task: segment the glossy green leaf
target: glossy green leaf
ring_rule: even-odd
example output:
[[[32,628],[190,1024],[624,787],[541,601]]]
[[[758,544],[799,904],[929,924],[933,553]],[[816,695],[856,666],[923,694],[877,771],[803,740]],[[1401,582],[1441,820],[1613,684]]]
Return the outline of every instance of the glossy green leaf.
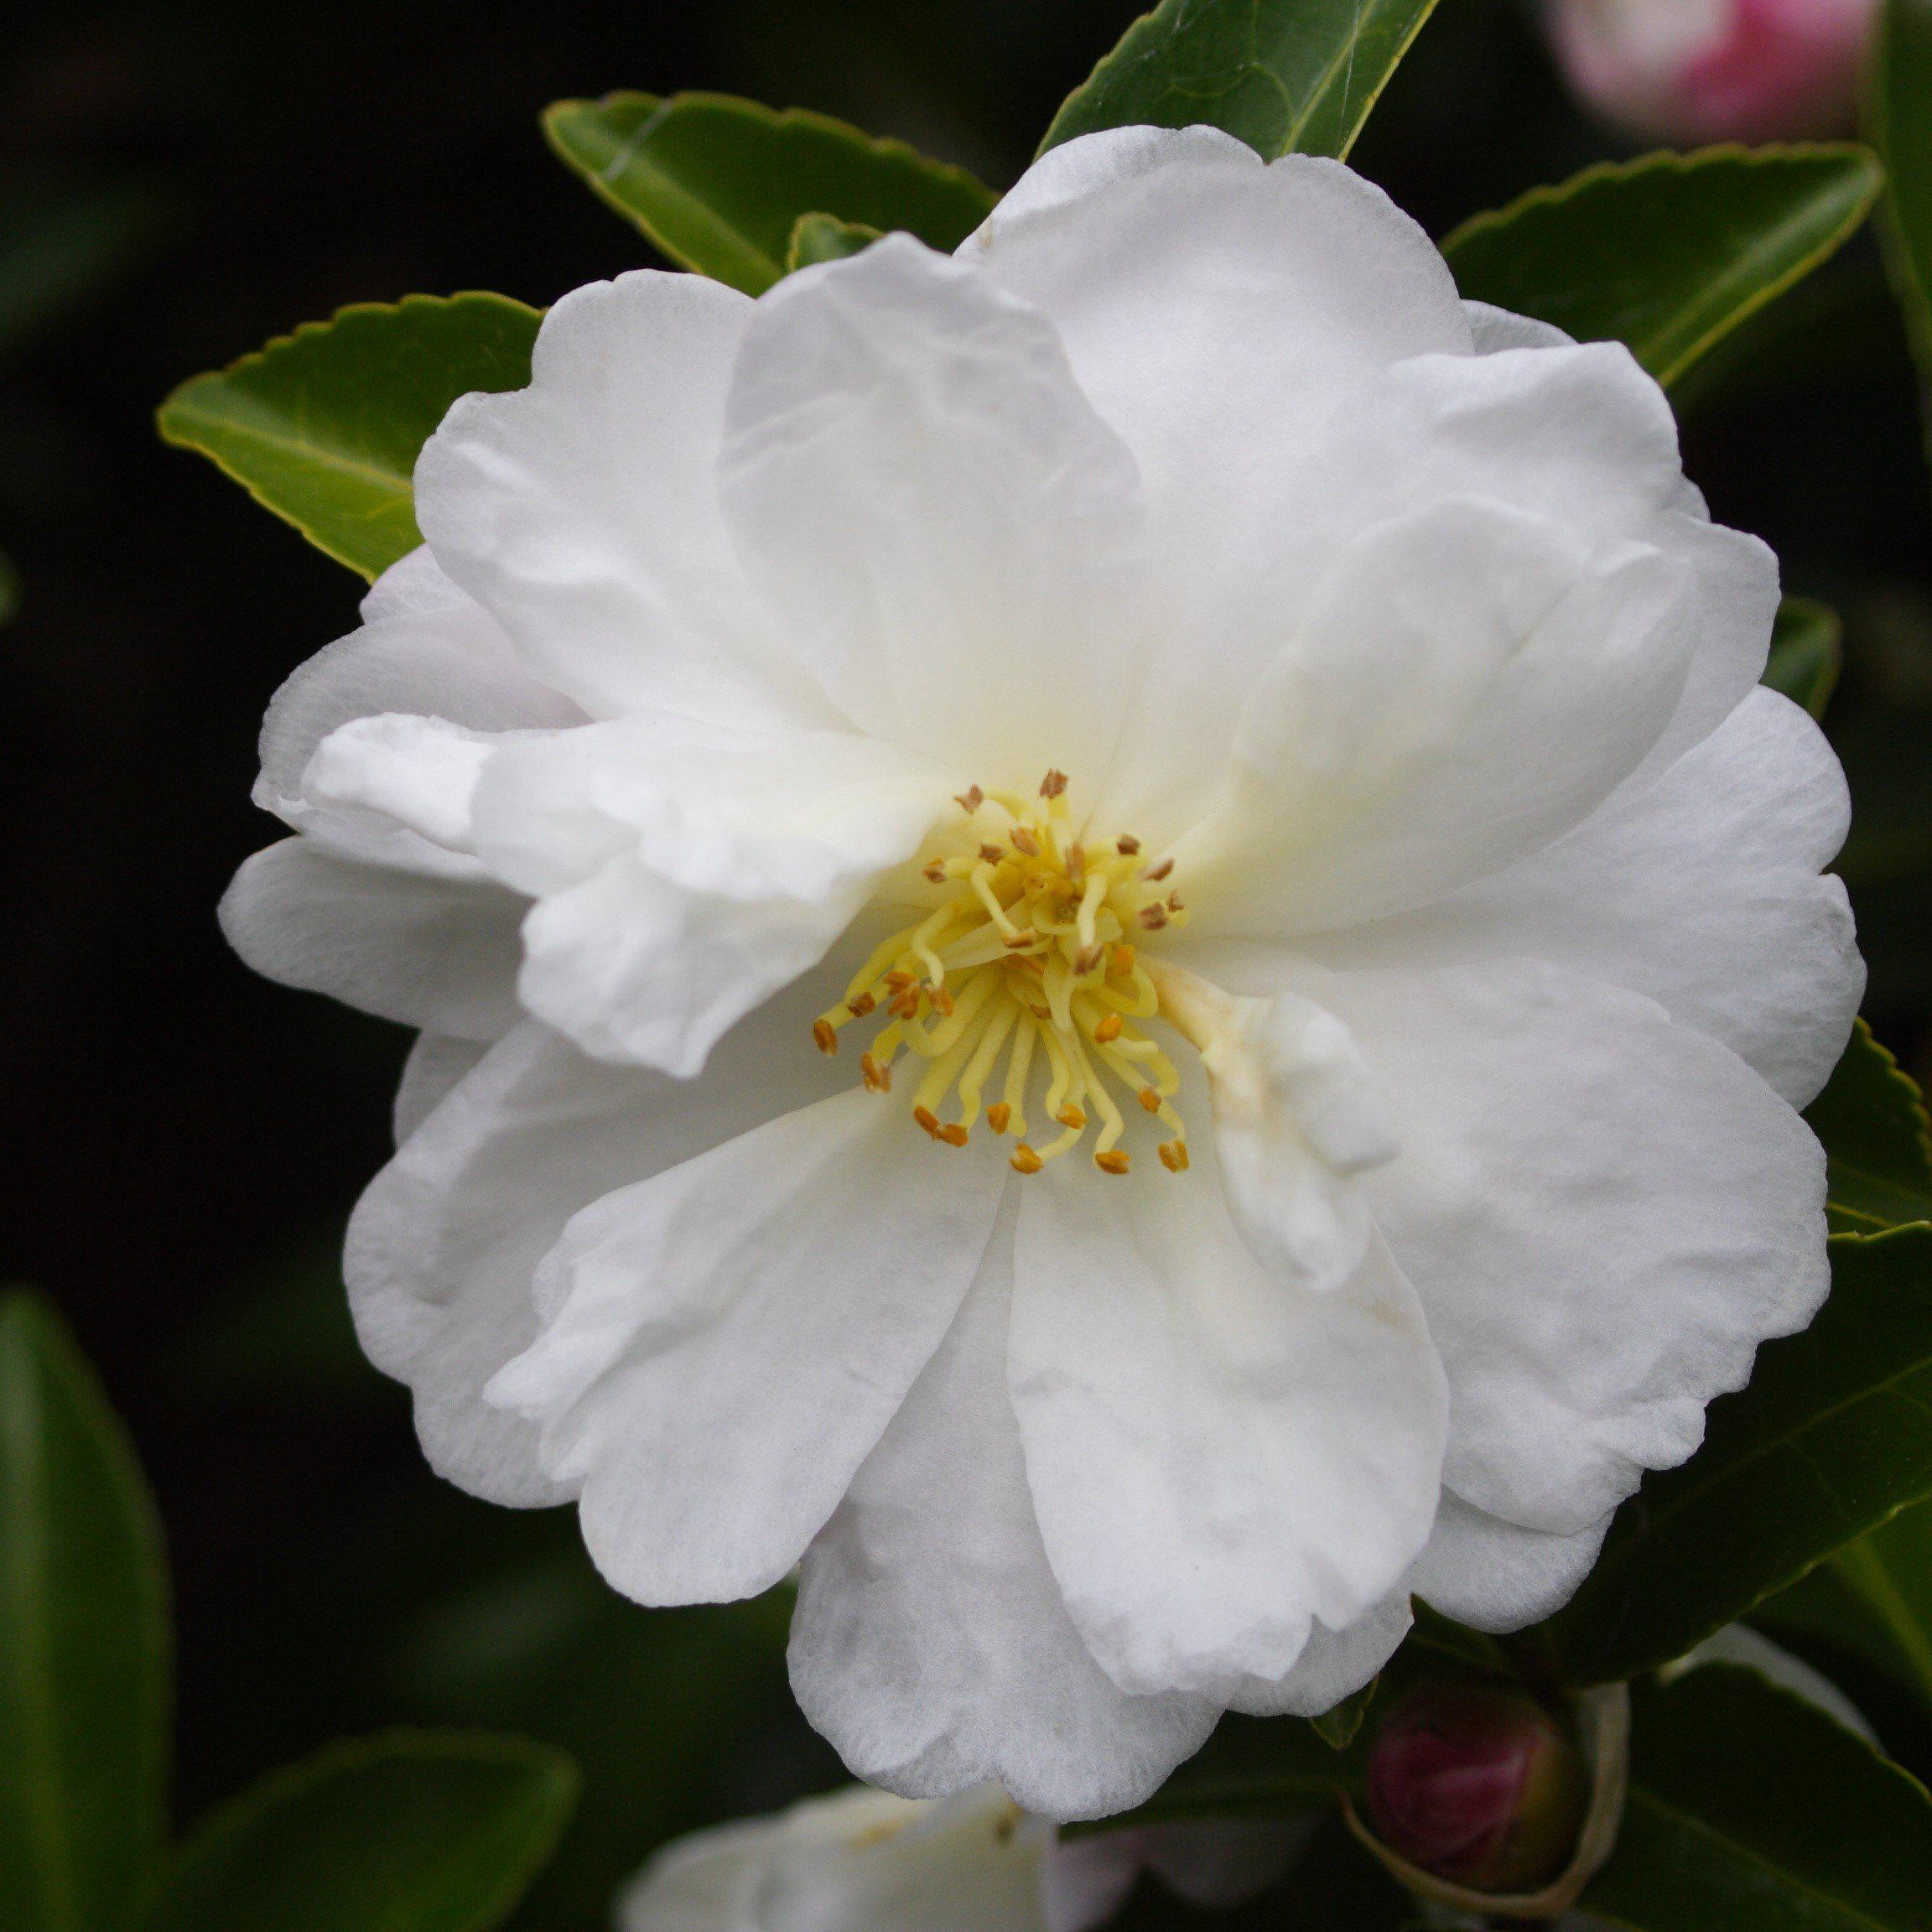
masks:
[[[1211,124],[1242,139],[1268,159],[1290,152],[1346,158],[1388,81],[1432,12],[1436,0],[1164,0],[1135,23],[1056,114],[1040,152],[1078,136],[1121,126]]]
[[[802,216],[818,212],[884,232],[903,229],[943,251],[957,247],[990,212],[996,198],[964,170],[927,159],[900,142],[872,138],[844,122],[802,110],[776,111],[752,101],[701,92],[666,97],[622,91],[595,100],[556,102],[543,114],[544,130],[554,150],[608,205],[632,222],[672,260],[756,296],[785,275],[794,227]]]
[[[1626,164],[1596,165],[1559,186],[1536,189],[1502,210],[1478,216],[1446,238],[1443,249],[1465,297],[1545,320],[1581,340],[1621,340],[1653,376],[1667,387],[1685,375],[1724,336],[1832,254],[1864,221],[1881,187],[1882,172],[1871,153],[1853,145],[1747,148],[1734,146],[1706,149],[1688,156],[1657,153]]]
[[[787,251],[786,263],[787,273],[820,262],[848,258],[881,238],[881,231],[865,224],[846,222],[820,211],[801,215],[792,229]]]
[[[475,391],[506,391],[527,385],[539,312],[501,295],[470,292],[447,299],[411,295],[397,304],[358,304],[340,309],[329,322],[307,325],[223,370],[193,378],[174,391],[158,413],[164,439],[201,452],[330,556],[371,579],[421,543],[413,512],[413,475],[419,449],[457,397]]]
[[[1639,1932],[1923,1932],[1932,1899],[1932,1801],[1918,1782],[1813,1706],[1746,1668],[1714,1664],[1690,1671],[1666,1689],[1639,1691],[1633,1716],[1631,1779],[1623,1827],[1612,1859],[1584,1895],[1583,1909]]]
[[[1557,1665],[1572,1682],[1611,1681],[1665,1663],[1932,1490],[1932,1227],[1919,1223],[1866,1239],[1841,1236],[1832,1242],[1834,1292],[1809,1331],[1764,1345],[1748,1388],[1711,1404],[1705,1446],[1681,1467],[1653,1474],[1618,1514],[1597,1565],[1570,1605],[1544,1628]]]
[[[1884,0],[1877,37],[1869,110],[1872,134],[1887,169],[1888,190],[1882,226],[1888,260],[1924,378],[1932,384],[1932,0]]]
[[[1922,1504],[1904,1512],[1833,1558],[1833,1568],[1876,1618],[1905,1668],[1904,1674],[1923,1699],[1932,1701],[1932,1505]]]
[[[0,1901],[8,1932],[101,1932],[123,1924],[131,1899],[148,1883],[160,1853],[166,1820],[170,1670],[167,1587],[159,1524],[129,1444],[87,1367],[54,1311],[37,1296],[16,1290],[0,1299]]]
[[[338,1744],[268,1778],[205,1820],[182,1846],[143,1932],[485,1932],[508,1915],[550,1853],[574,1803],[578,1776],[566,1757],[537,1743],[476,1734],[399,1732]]]
[[[1821,718],[1838,680],[1842,663],[1842,624],[1836,613],[1826,605],[1808,598],[1785,596],[1777,616],[1768,663],[1761,682],[1804,707],[1815,719]]]
[[[1932,1220],[1932,1130],[1919,1090],[1861,1020],[1831,1080],[1805,1115],[1826,1150],[1828,1163],[1828,1213],[1833,1232],[1868,1234],[1918,1221]]]

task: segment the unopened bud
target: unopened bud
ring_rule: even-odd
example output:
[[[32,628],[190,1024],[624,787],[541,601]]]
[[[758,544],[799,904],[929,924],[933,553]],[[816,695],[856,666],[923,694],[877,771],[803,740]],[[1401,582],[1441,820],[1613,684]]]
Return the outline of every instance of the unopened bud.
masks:
[[[1578,1755],[1547,1713],[1526,1696],[1481,1685],[1440,1682],[1420,1685],[1396,1704],[1375,1738],[1368,1773],[1368,1805],[1375,1831],[1384,1844],[1420,1869],[1474,1891],[1504,1894],[1533,1891],[1561,1874],[1575,1854],[1588,1799],[1588,1779]]]
[[[1607,119],[1642,137],[1681,143],[1791,139],[1841,132],[1852,121],[1862,59],[1877,12],[1877,0],[1546,0],[1554,43],[1567,77],[1578,93]]]

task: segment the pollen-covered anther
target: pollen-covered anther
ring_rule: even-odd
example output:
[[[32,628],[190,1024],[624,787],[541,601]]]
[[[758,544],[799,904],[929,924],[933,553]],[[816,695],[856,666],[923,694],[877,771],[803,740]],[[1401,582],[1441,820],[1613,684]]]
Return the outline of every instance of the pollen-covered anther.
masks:
[[[1175,861],[1170,857],[1144,871],[1143,876],[1150,883],[1159,883],[1166,880],[1173,871]]]
[[[1187,1171],[1192,1164],[1185,1141],[1176,1140],[1159,1145],[1158,1154],[1164,1166],[1171,1171],[1177,1174]]]
[[[1089,839],[1076,834],[1065,774],[1054,768],[1033,797],[976,786],[958,796],[965,822],[936,831],[917,867],[940,891],[913,922],[878,946],[812,1031],[820,1048],[832,1053],[844,1025],[870,1019],[878,1028],[860,1058],[860,1078],[870,1091],[891,1091],[895,1062],[906,1054],[920,1065],[909,1099],[914,1122],[937,1143],[963,1149],[983,1114],[992,1134],[1011,1136],[1015,1171],[1034,1174],[1098,1133],[1088,1145],[1102,1172],[1123,1176],[1133,1171],[1133,1153],[1121,1140],[1141,1111],[1156,1117],[1177,1148],[1185,1127],[1171,1103],[1182,1081],[1161,1043],[1143,1024],[1168,1018],[1156,979],[1127,938],[1186,921],[1176,896],[1162,899],[1151,880],[1171,873],[1171,860],[1143,874],[1137,839]],[[1044,1114],[1060,1130],[1037,1147],[1028,1138],[1029,1097],[1044,1088]]]

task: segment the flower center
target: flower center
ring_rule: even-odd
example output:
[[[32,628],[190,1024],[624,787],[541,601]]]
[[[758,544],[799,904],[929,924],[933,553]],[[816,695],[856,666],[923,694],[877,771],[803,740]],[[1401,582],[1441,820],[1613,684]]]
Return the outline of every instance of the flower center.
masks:
[[[1093,1161],[1104,1173],[1126,1175],[1128,1111],[1136,1107],[1169,1130],[1157,1150],[1163,1165],[1177,1174],[1190,1166],[1184,1124],[1171,1102],[1180,1080],[1173,1062],[1138,1024],[1161,1012],[1161,995],[1135,949],[1151,935],[1187,922],[1180,896],[1166,888],[1173,861],[1147,865],[1134,837],[1089,850],[1071,835],[1065,775],[1050,771],[1034,799],[974,787],[958,798],[963,818],[943,832],[923,876],[944,893],[930,913],[879,945],[836,1005],[815,1021],[813,1037],[824,1053],[836,1053],[841,1028],[881,1012],[887,1016],[860,1061],[865,1087],[888,1093],[902,1052],[918,1071],[912,1118],[936,1141],[964,1147],[991,1086],[1000,1096],[984,1108],[989,1129],[1016,1138],[1010,1166],[1029,1175],[1078,1146],[1097,1117]],[[1030,1139],[1029,1108],[1036,1093],[1043,1116],[1062,1131],[1038,1147]]]

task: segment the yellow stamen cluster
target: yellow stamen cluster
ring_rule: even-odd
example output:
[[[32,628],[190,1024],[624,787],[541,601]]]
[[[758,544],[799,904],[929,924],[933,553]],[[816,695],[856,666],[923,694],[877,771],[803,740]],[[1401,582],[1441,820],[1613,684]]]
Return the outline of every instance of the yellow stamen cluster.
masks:
[[[1120,1145],[1128,1122],[1114,1087],[1170,1130],[1157,1150],[1164,1166],[1177,1174],[1189,1166],[1184,1124],[1171,1103],[1180,1078],[1170,1058],[1137,1025],[1161,1010],[1158,992],[1135,952],[1148,935],[1187,922],[1180,896],[1166,888],[1173,862],[1144,865],[1139,841],[1128,836],[1088,851],[1071,834],[1065,775],[1050,771],[1035,799],[974,787],[958,799],[963,818],[940,837],[923,876],[943,894],[928,914],[879,945],[839,1002],[815,1021],[813,1037],[823,1052],[835,1054],[843,1027],[883,1011],[886,1020],[860,1060],[866,1088],[888,1093],[902,1052],[921,1068],[911,1105],[914,1121],[937,1142],[963,1148],[983,1110],[992,1131],[1016,1138],[1010,1166],[1029,1175],[1077,1146],[1096,1116],[1095,1166],[1111,1176],[1128,1173],[1131,1155]],[[1039,1068],[1043,1115],[1062,1131],[1037,1148],[1030,1141],[1028,1107]],[[984,1102],[997,1078],[999,1098]]]

